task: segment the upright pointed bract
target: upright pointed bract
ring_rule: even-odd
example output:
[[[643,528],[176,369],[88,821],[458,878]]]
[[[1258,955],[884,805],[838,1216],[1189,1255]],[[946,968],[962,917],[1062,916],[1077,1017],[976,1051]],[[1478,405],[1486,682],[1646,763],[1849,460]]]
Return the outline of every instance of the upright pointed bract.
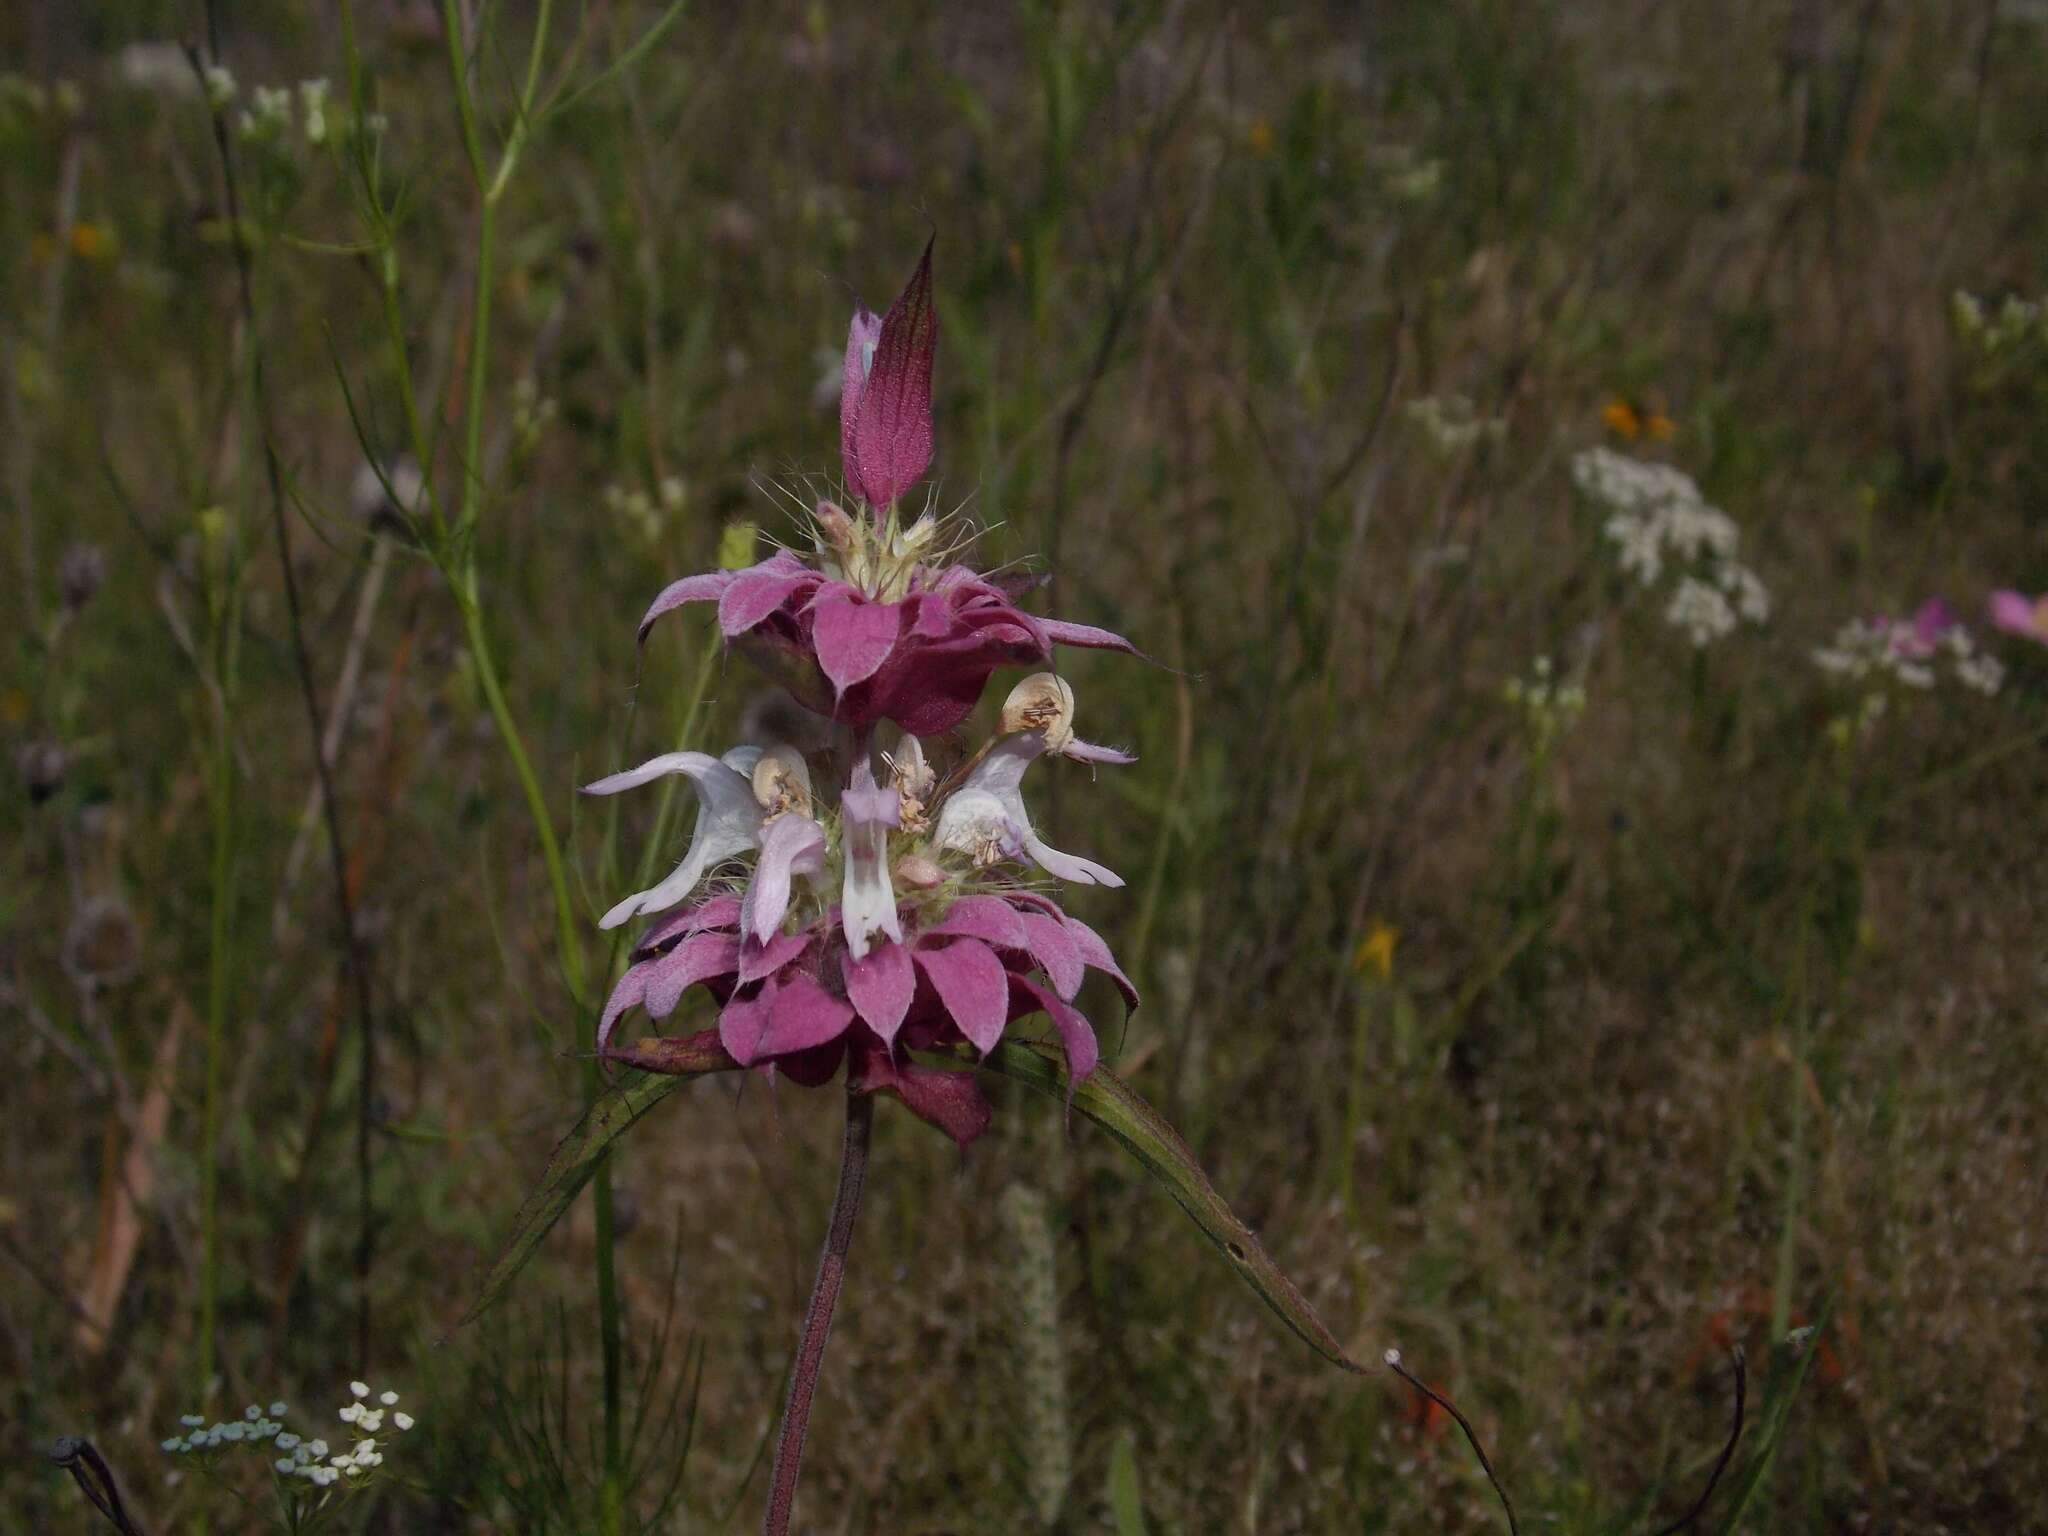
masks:
[[[933,450],[932,385],[938,330],[932,283],[932,241],[928,243],[914,277],[879,323],[866,307],[857,307],[849,332],[841,400],[841,445],[846,484],[870,507],[881,513],[893,504],[928,468]]]

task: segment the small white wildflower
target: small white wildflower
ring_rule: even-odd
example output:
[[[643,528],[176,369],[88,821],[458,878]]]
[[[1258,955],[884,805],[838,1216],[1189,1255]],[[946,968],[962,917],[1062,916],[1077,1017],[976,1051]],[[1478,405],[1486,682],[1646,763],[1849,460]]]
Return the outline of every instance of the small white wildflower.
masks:
[[[290,1451],[302,1444],[299,1436],[289,1432],[282,1432],[277,1435],[275,1443],[280,1450]]]
[[[209,106],[217,110],[223,108],[234,99],[237,93],[237,84],[231,71],[224,65],[214,64],[206,67],[204,72],[206,93]]]
[[[184,1452],[187,1444],[181,1439],[176,1437],[163,1440],[160,1447],[164,1452],[174,1454]]]
[[[301,81],[299,89],[304,116],[304,134],[308,143],[318,145],[325,141],[327,134],[326,106],[330,87],[325,77]]]
[[[1935,678],[1932,668],[1922,663],[1900,659],[1895,661],[1892,671],[1899,681],[1910,687],[1923,690],[1933,689]]]
[[[1664,614],[1668,623],[1686,633],[1696,647],[1702,647],[1730,632],[1737,623],[1735,612],[1721,592],[1695,577],[1685,576],[1679,583]]]
[[[310,1455],[317,1459],[326,1457],[329,1453],[329,1444],[322,1439],[316,1438],[307,1445]]]
[[[401,1431],[406,1431],[413,1427],[415,1421],[411,1415],[402,1411],[394,1414],[393,1419],[395,1427]]]
[[[1404,416],[1419,429],[1434,450],[1447,457],[1479,444],[1499,441],[1505,435],[1506,423],[1502,418],[1481,416],[1471,401],[1463,395],[1452,394],[1443,396],[1426,396],[1411,401],[1404,408]]]
[[[245,1426],[240,1423],[229,1423],[219,1428],[215,1433],[221,1437],[231,1442],[238,1442],[244,1439],[247,1433]]]
[[[259,1405],[251,1404],[244,1409],[244,1420],[254,1423],[262,1418],[262,1411]]]
[[[291,1475],[296,1471],[297,1464],[290,1456],[274,1460],[273,1466],[275,1471],[282,1475]]]
[[[274,1401],[269,1405],[268,1412],[272,1418],[281,1418],[288,1410],[288,1405],[281,1401]]]
[[[396,1404],[399,1400],[399,1394],[393,1390],[385,1390],[379,1396],[379,1402],[388,1407]]]
[[[1662,570],[1663,530],[1660,522],[1633,512],[1617,511],[1611,515],[1603,526],[1603,534],[1619,548],[1618,562],[1625,574],[1633,575],[1644,586],[1655,584]]]
[[[359,1403],[350,1403],[339,1410],[339,1417],[344,1423],[357,1423],[366,1411]]]
[[[366,1410],[359,1414],[356,1421],[358,1428],[363,1431],[373,1433],[381,1428],[384,1416],[383,1410]]]
[[[205,1421],[202,1416],[189,1414],[181,1416],[180,1421],[181,1426],[191,1429],[204,1427]]]
[[[1987,696],[1995,695],[2003,684],[2004,667],[1996,658],[1988,655],[1972,655],[1957,661],[1955,667],[1957,678],[1965,686]]]
[[[1754,625],[1761,625],[1768,620],[1771,610],[1770,596],[1760,579],[1747,567],[1730,560],[1717,569],[1716,578],[1743,620]]]

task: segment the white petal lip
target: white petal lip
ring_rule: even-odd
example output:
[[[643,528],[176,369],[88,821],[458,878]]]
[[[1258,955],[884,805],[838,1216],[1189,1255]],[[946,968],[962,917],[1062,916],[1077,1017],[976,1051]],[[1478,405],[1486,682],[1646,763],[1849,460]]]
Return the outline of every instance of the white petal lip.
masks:
[[[790,903],[793,877],[798,874],[815,878],[823,869],[827,840],[823,827],[817,821],[791,810],[771,819],[760,831],[759,844],[761,851],[741,909],[741,936],[765,943],[776,934]]]
[[[672,773],[690,776],[701,800],[689,851],[674,871],[653,888],[628,896],[600,918],[600,929],[614,929],[639,914],[661,911],[685,899],[711,870],[723,862],[757,846],[764,813],[753,795],[751,773],[761,754],[757,747],[734,748],[721,759],[697,752],[665,753],[635,768],[605,777],[584,788],[584,794],[606,795],[637,787]]]
[[[855,962],[866,959],[873,934],[880,933],[900,943],[902,934],[888,867],[888,828],[900,824],[900,798],[897,789],[877,790],[866,762],[857,767],[853,786],[842,797],[845,869],[842,893],[842,925],[848,950]]]
[[[944,842],[948,815],[958,798],[976,790],[994,798],[1011,824],[1026,857],[1055,877],[1079,884],[1098,884],[1116,889],[1125,883],[1114,872],[1090,860],[1053,849],[1035,835],[1021,793],[1021,778],[1028,765],[1047,750],[1043,734],[1034,731],[1015,734],[998,742],[971,773],[941,815],[940,840]]]

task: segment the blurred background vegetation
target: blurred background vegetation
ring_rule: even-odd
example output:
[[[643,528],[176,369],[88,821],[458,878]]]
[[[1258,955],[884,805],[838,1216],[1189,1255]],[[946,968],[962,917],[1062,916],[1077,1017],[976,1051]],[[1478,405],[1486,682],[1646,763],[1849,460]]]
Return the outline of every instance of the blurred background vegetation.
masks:
[[[0,1005],[11,1066],[0,1123],[0,1527],[85,1532],[96,1517],[40,1457],[57,1434],[91,1434],[153,1530],[196,1528],[206,1490],[157,1448],[182,1413],[340,1402],[353,1375],[402,1386],[421,1421],[345,1526],[396,1531],[599,1530],[599,1333],[587,1198],[496,1313],[450,1333],[522,1193],[584,1100],[576,1001],[606,979],[593,918],[620,894],[653,820],[579,810],[573,786],[677,741],[721,751],[773,699],[695,617],[635,654],[633,623],[663,581],[715,564],[731,524],[790,534],[784,487],[834,473],[837,360],[854,296],[886,303],[934,230],[941,313],[936,494],[985,526],[984,563],[1041,557],[1059,614],[1127,632],[1165,665],[1070,657],[1084,735],[1136,745],[1137,768],[1038,788],[1047,836],[1125,872],[1127,889],[1076,895],[1147,995],[1108,1059],[1166,1114],[1355,1354],[1395,1344],[1483,1433],[1529,1530],[1644,1531],[1684,1510],[1726,1430],[1731,1344],[1783,1432],[1768,1463],[1740,1455],[1709,1530],[2048,1530],[2043,1177],[2047,649],[1986,634],[2005,688],[1896,690],[1882,715],[1810,660],[1844,622],[1944,594],[1974,624],[1993,586],[2048,587],[2048,347],[1958,330],[1951,295],[2038,297],[2048,283],[2048,9],[2036,3],[1441,0],[1373,6],[1134,4],[555,6],[541,52],[547,113],[518,114],[535,11],[502,4],[467,22],[485,173],[515,138],[478,305],[481,209],[436,8],[220,3],[221,121],[238,180],[232,220],[208,103],[176,44],[208,37],[192,3],[11,6],[0,22],[0,492],[6,503]],[[1395,1381],[1332,1373],[1284,1334],[1106,1137],[1003,1088],[994,1131],[966,1154],[888,1110],[807,1461],[803,1528],[838,1532],[1481,1530],[1501,1519],[1467,1451]],[[683,1091],[634,1131],[612,1175],[625,1390],[624,1529],[747,1530],[832,1181],[834,1096],[711,1083]],[[1768,623],[1696,648],[1617,567],[1569,464],[1598,444],[1682,468],[1732,517],[1775,606]],[[562,846],[578,959],[564,961],[537,827],[492,717],[498,681]],[[388,507],[410,453],[474,530],[430,559]],[[293,604],[331,757],[343,929],[293,636]],[[288,590],[264,447],[275,449]]]

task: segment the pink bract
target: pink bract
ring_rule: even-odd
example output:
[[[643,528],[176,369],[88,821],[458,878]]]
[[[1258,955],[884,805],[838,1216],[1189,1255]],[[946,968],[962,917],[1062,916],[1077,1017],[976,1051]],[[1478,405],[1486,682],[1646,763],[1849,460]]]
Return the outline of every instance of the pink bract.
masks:
[[[970,713],[997,667],[1046,664],[1056,644],[1140,654],[1128,639],[1105,629],[1028,615],[1016,605],[1014,591],[961,565],[917,569],[901,599],[882,602],[782,551],[750,568],[706,573],[674,582],[658,596],[639,625],[642,640],[661,616],[690,602],[716,602],[720,631],[806,707],[857,728],[888,719],[916,736],[938,735],[952,729]]]
[[[848,950],[836,907],[807,927],[762,943],[739,935],[740,903],[721,895],[658,924],[619,980],[604,1010],[599,1050],[613,1059],[639,1063],[659,1055],[650,1041],[619,1049],[609,1042],[617,1021],[637,1008],[656,1021],[669,1017],[690,987],[702,986],[719,1005],[718,1042],[735,1063],[816,1085],[846,1064],[854,1091],[886,1092],[964,1145],[985,1129],[989,1109],[970,1075],[916,1063],[908,1051],[942,1051],[968,1044],[985,1055],[1013,1022],[1043,1012],[1051,1019],[1075,1082],[1091,1073],[1100,1055],[1093,1026],[1072,1004],[1087,967],[1110,975],[1134,1009],[1138,996],[1098,935],[1043,894],[1004,888],[961,896],[937,915],[905,905],[898,913],[904,938],[877,943],[858,961]]]
[[[850,491],[879,513],[893,505],[928,468],[933,452],[932,385],[938,330],[932,283],[932,241],[928,243],[914,276],[885,316],[879,320],[863,306],[857,306],[850,326],[842,378],[841,443],[844,478]]]
[[[2048,645],[2048,593],[2032,599],[2013,589],[2002,589],[1992,593],[1988,601],[1989,618],[1995,628]]]

